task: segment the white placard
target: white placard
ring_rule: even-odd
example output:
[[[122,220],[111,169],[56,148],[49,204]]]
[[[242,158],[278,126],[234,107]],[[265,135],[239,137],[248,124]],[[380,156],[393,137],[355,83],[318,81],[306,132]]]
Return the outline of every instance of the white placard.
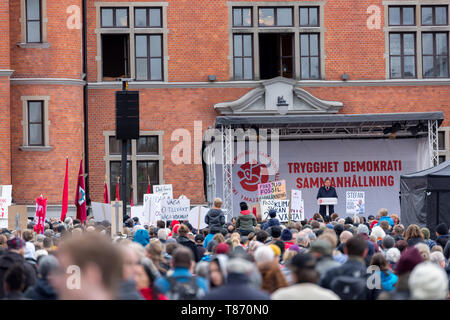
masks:
[[[346,213],[349,215],[364,215],[365,211],[365,192],[363,191],[347,191],[346,194]]]
[[[190,199],[171,199],[163,198],[161,201],[161,210],[162,220],[177,220],[179,221],[188,220],[189,213],[190,209]]]
[[[195,229],[199,230],[203,229],[207,227],[207,225],[205,222],[205,217],[209,209],[201,206],[197,206],[190,210],[188,217],[188,221]]]
[[[164,185],[154,185],[153,188],[153,192],[154,194],[163,196],[163,197],[172,199],[173,197],[173,189],[172,184],[166,184]]]
[[[139,219],[139,223],[142,225],[148,225],[149,223],[149,216],[144,210],[144,206],[134,206],[132,207],[131,208],[131,217],[133,218],[137,217]]]
[[[8,228],[8,207],[11,205],[12,201],[12,185],[2,185],[1,187],[0,208],[0,228]]]
[[[304,220],[304,203],[301,196],[302,195],[301,190],[297,190],[293,189],[291,191],[291,221],[299,221]]]
[[[1,198],[11,199],[10,200],[11,202],[12,194],[12,185],[2,185],[1,188]]]
[[[279,200],[269,199],[265,199],[260,201],[262,220],[266,220],[269,218],[268,213],[270,209],[275,209],[277,212],[277,218],[278,218],[280,222],[287,222],[289,219],[288,213],[289,211],[289,200]]]
[[[156,225],[157,220],[164,220],[161,213],[161,202],[163,198],[161,195],[155,194],[144,194],[144,209],[145,214],[148,218],[148,223],[152,225]]]
[[[111,206],[110,204],[95,202],[91,202],[91,204],[94,220],[98,222],[102,222],[102,221],[106,220],[111,223]]]

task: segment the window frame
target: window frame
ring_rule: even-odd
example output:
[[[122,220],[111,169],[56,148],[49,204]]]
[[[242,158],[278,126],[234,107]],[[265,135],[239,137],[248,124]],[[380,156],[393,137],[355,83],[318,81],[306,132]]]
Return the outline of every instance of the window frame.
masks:
[[[129,7],[122,6],[114,7],[106,6],[100,8],[100,27],[105,29],[107,28],[111,29],[112,28],[116,28],[125,29],[130,28],[130,12]],[[124,10],[124,8],[127,12],[127,25],[125,26],[117,26],[116,12],[119,8],[119,10]],[[103,22],[103,18],[102,11],[106,9],[112,9],[113,14],[112,15],[113,20],[112,25],[113,26],[104,26]]]
[[[253,34],[251,33],[233,33],[232,37],[233,41],[233,78],[236,79],[236,66],[235,59],[238,58],[242,59],[242,78],[237,80],[240,81],[244,81],[253,80],[254,78],[254,51]],[[252,62],[252,74],[250,79],[246,79],[244,76],[245,72],[244,71],[244,59],[248,58],[246,59],[251,58]],[[242,38],[241,42],[242,46],[242,56],[237,56],[235,55],[235,51],[234,40],[236,36],[241,36]],[[245,50],[244,49],[244,36],[250,36],[251,40],[251,54],[253,54],[249,57],[244,55]]]
[[[421,5],[420,8],[420,15],[421,21],[420,25],[425,27],[440,26],[448,26],[449,24],[449,19],[448,8],[449,6],[444,4],[441,4],[437,5]],[[439,7],[445,7],[446,9],[446,20],[445,24],[436,24],[436,8]],[[432,8],[432,24],[423,24],[423,8]]]
[[[27,103],[27,120],[28,142],[28,146],[35,147],[40,147],[45,146],[45,126],[44,128],[45,123],[44,110],[45,112],[44,103],[46,103],[42,100],[28,100]],[[32,144],[31,141],[31,133],[30,126],[34,124],[41,125],[41,143],[36,144]],[[39,122],[32,122],[30,119],[30,103],[39,103],[40,105],[40,109],[41,121]]]
[[[163,34],[144,34],[138,33],[140,34],[135,34],[135,50],[134,54],[135,62],[135,81],[163,81],[164,77],[164,55],[163,38]],[[137,57],[137,51],[136,38],[139,36],[146,36],[147,56],[145,57]],[[150,43],[150,36],[160,36],[160,48],[161,56],[157,57],[152,57],[150,54],[151,50]],[[137,79],[137,59],[146,59],[147,63],[147,79]],[[160,59],[161,67],[161,79],[151,79],[151,59]]]
[[[424,47],[422,44],[421,60],[422,58],[422,76],[424,79],[433,78],[448,78],[450,75],[450,63],[449,58],[450,60],[449,49],[449,32],[441,31],[429,31],[425,32],[421,33],[422,38],[421,40],[423,44],[423,35],[426,34],[430,34],[434,37],[432,37],[433,41],[433,53],[432,55],[428,54],[424,54]],[[437,34],[444,34],[446,35],[447,51],[446,58],[447,56],[447,75],[445,76],[438,76],[437,73],[437,58],[441,56],[446,56],[437,54],[437,50],[436,49],[437,43],[436,38]],[[433,76],[425,76],[425,71],[423,65],[423,61],[425,56],[432,56],[433,58]]]
[[[25,24],[26,32],[25,30],[26,43],[43,43],[42,24],[43,15],[42,10],[42,0],[38,0],[39,4],[39,19],[28,19],[28,1],[30,0],[25,0]],[[39,22],[39,41],[29,41],[29,30],[28,23],[30,22]]]
[[[417,79],[417,34],[414,32],[390,32],[388,37],[389,41],[389,73],[390,79]],[[412,77],[405,77],[404,72],[404,56],[405,58],[404,49],[404,36],[405,34],[409,34],[414,36],[414,55],[405,55],[408,56],[413,56],[414,58],[414,76]],[[390,36],[393,34],[399,34],[400,36],[400,55],[395,55],[391,54],[390,49],[391,40]],[[401,72],[401,76],[399,77],[392,77],[392,72],[391,74],[392,68],[391,69],[392,58],[394,55],[395,57],[400,56],[400,60],[401,66],[400,65]]]
[[[320,80],[321,68],[321,53],[320,42],[321,40],[320,33],[310,32],[308,33],[301,33],[299,34],[300,52],[299,51],[300,59],[300,74],[299,76],[301,80]],[[319,77],[317,79],[311,77],[311,58],[317,56],[312,56],[311,53],[311,45],[310,47],[311,41],[311,35],[317,35],[318,37],[318,42],[317,40],[318,47],[318,51],[317,55],[318,61],[318,73]],[[308,57],[309,64],[309,68],[308,72],[309,76],[308,78],[302,78],[302,70],[301,59],[305,57]],[[304,34],[308,36],[308,56],[302,56],[301,43],[301,38]]]
[[[294,18],[294,7],[292,6],[259,6],[257,7],[258,13],[258,28],[285,28],[294,27],[295,23]],[[272,26],[265,26],[260,24],[260,9],[274,9],[274,25]],[[291,24],[289,25],[281,25],[283,26],[278,25],[278,9],[291,9]]]
[[[299,19],[298,24],[299,22],[299,27],[304,28],[309,28],[320,27],[320,7],[318,6],[299,6]],[[306,25],[302,25],[301,22],[301,16],[300,11],[303,9],[308,9],[308,24]],[[310,22],[310,10],[312,9],[316,9],[317,11],[317,25],[311,25]]]
[[[253,26],[253,7],[245,6],[241,7],[237,6],[233,6],[232,9],[232,27],[235,28],[252,28]],[[243,23],[243,15],[242,13],[244,9],[250,10],[251,22],[249,26],[244,26]],[[240,10],[241,12],[241,25],[234,25],[234,10]]]
[[[164,8],[155,6],[156,7],[146,7],[134,6],[133,9],[134,13],[134,17],[133,26],[136,29],[144,29],[159,28],[163,28],[164,23],[163,22],[163,9]],[[143,9],[147,10],[146,11],[146,22],[147,22],[146,26],[137,26],[136,23],[136,10],[141,10]],[[160,14],[160,25],[158,26],[150,26],[150,10],[153,9],[158,9]]]
[[[391,27],[412,27],[417,25],[416,16],[416,6],[414,5],[389,5],[388,8],[388,26]],[[400,22],[398,25],[394,25],[390,24],[390,9],[393,8],[400,8]],[[406,8],[412,8],[413,10],[413,20],[414,18],[413,24],[404,24],[403,21],[404,15],[402,10]]]

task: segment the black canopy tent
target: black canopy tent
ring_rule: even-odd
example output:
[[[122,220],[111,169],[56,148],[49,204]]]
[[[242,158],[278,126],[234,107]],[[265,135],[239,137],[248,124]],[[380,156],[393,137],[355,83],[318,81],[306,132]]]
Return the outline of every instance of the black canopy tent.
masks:
[[[416,224],[421,227],[425,226],[430,229],[431,236],[435,239],[435,227],[439,224],[444,222],[450,226],[450,159],[437,166],[411,174],[401,176],[400,186],[401,198],[401,220],[404,225]]]

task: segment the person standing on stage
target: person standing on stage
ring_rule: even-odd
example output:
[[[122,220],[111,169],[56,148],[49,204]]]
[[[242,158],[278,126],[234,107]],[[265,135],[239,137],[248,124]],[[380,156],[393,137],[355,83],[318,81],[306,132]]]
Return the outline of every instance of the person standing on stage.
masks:
[[[324,186],[320,187],[318,191],[317,198],[331,198],[335,197],[336,198],[338,197],[336,191],[334,187],[331,187],[331,181],[329,178],[325,178]],[[320,211],[319,211],[322,216],[326,216],[326,205],[320,205]],[[329,209],[329,215],[330,215],[335,212],[334,211],[334,206],[330,204]]]

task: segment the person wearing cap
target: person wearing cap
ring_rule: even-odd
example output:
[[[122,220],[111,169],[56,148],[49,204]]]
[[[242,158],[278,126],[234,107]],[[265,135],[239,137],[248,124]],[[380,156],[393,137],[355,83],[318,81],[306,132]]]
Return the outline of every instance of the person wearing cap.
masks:
[[[275,209],[270,209],[268,213],[268,214],[270,218],[267,222],[263,223],[261,226],[262,229],[265,230],[274,226],[280,226],[280,223],[279,219],[275,218],[277,217],[277,213]]]
[[[25,284],[23,290],[25,290],[34,284],[36,280],[36,272],[34,268],[24,259],[26,245],[25,240],[17,236],[7,240],[8,251],[3,253],[0,257],[0,285],[0,299],[3,299],[5,295],[3,284],[5,275],[7,271],[11,266],[16,264],[20,265],[23,269],[25,274]]]
[[[316,270],[319,274],[320,278],[329,270],[340,266],[341,264],[333,259],[332,254],[333,249],[331,243],[328,241],[320,238],[313,242],[310,247],[310,252],[312,256],[316,259]]]
[[[291,270],[292,277],[295,284],[289,287],[279,289],[270,296],[274,300],[339,300],[338,296],[330,290],[322,288],[317,285],[319,278],[319,274],[316,269],[316,262],[313,256],[308,253],[299,253],[292,258],[288,266]]]

